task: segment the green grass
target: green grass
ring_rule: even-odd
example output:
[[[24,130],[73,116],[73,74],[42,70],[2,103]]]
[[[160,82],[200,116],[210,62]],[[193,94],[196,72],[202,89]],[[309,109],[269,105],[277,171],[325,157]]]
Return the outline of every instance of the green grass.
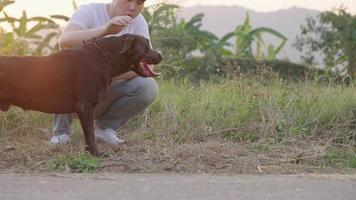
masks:
[[[231,81],[223,81],[219,84],[203,83],[198,87],[185,82],[168,81],[160,82],[160,95],[150,108],[149,121],[153,130],[161,132],[178,129],[180,134],[175,136],[185,138],[184,140],[196,139],[201,140],[216,133],[228,128],[236,130],[227,135],[232,139],[239,141],[243,140],[252,141],[259,139],[270,138],[278,140],[288,137],[322,135],[327,137],[344,138],[344,142],[349,143],[354,133],[354,114],[356,110],[356,93],[353,87],[348,88],[339,86],[320,87],[313,82],[309,82],[297,84],[290,84],[277,80],[271,81],[266,84],[248,78]]]
[[[340,157],[346,167],[355,168],[356,138],[356,90],[353,86],[349,87],[338,85],[320,85],[315,81],[306,81],[298,83],[283,81],[277,78],[270,80],[262,80],[258,77],[242,77],[232,80],[222,80],[214,82],[201,82],[197,84],[193,84],[187,81],[169,80],[159,80],[160,93],[154,102],[144,114],[135,117],[125,125],[127,132],[140,134],[131,134],[126,136],[134,135],[135,139],[156,142],[172,141],[178,144],[185,144],[202,142],[215,139],[246,144],[261,151],[267,150],[274,155],[276,147],[284,147],[292,152],[312,152],[315,146],[333,150],[325,154],[307,156],[319,158],[312,161],[333,167]],[[11,139],[10,134],[16,134],[39,135],[38,128],[51,129],[51,115],[29,112],[23,112],[19,109],[12,109],[6,113],[0,113],[0,145],[7,146]],[[74,171],[95,171],[98,162],[82,155],[83,156],[58,158],[49,165],[51,169],[70,169]],[[75,132],[81,132],[80,127],[77,122],[74,126]],[[81,134],[77,134],[73,141],[76,143],[80,140]]]
[[[333,147],[332,149],[327,152],[327,153],[323,158],[323,162],[322,162],[324,165],[342,168],[344,167],[349,168],[356,168],[356,156],[355,152],[348,148],[337,148]]]
[[[47,165],[49,170],[60,171],[66,171],[78,173],[91,173],[96,172],[99,166],[100,162],[98,158],[91,156],[90,155],[81,153],[82,154],[72,155],[68,155],[59,157],[48,162]]]

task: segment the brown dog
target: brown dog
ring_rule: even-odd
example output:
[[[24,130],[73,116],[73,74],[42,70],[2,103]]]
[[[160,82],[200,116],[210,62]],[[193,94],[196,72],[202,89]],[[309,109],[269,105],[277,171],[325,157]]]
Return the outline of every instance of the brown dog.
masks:
[[[158,64],[162,59],[161,55],[157,52],[152,50],[148,40],[140,36],[136,35],[127,34],[119,37],[108,37],[89,41],[78,47],[62,50],[48,56],[38,57],[30,56],[18,57],[14,56],[10,57],[0,57],[0,110],[7,111],[10,105],[18,106],[26,110],[34,110],[49,113],[59,114],[68,113],[77,113],[85,136],[86,148],[92,155],[99,155],[96,145],[93,124],[93,113],[95,105],[104,98],[108,88],[113,78],[114,77],[127,72],[131,70],[144,77],[151,77],[159,75],[149,68],[147,64]]]

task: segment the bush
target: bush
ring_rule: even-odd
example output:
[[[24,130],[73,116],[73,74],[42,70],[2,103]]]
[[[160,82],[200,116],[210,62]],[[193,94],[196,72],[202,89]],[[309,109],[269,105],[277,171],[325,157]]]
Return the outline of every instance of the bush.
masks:
[[[258,62],[254,60],[246,60],[230,58],[224,58],[216,59],[218,58],[196,57],[192,57],[187,59],[182,63],[179,71],[175,71],[173,72],[164,68],[163,72],[165,78],[177,77],[177,75],[180,77],[188,77],[192,80],[208,80],[214,77],[223,77],[232,78],[237,77],[243,74],[253,75],[272,72],[276,74],[279,77],[284,79],[293,80],[309,79],[314,78],[317,76],[322,76],[326,79],[329,80],[336,77],[334,77],[321,70],[314,68],[308,67],[304,65],[291,62],[287,61],[279,60]],[[174,70],[178,68],[170,68],[172,70]]]

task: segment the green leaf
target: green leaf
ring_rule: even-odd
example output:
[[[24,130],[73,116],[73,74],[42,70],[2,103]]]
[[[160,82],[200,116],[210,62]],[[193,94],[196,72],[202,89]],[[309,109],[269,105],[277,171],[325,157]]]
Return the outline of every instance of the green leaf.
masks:
[[[46,17],[42,17],[38,16],[36,17],[32,17],[27,20],[29,21],[44,22],[55,24],[56,24],[54,21]]]
[[[0,11],[1,11],[6,7],[9,5],[13,4],[16,2],[12,0],[3,0],[1,1],[0,2]]]
[[[72,3],[73,8],[75,11],[78,7],[77,4],[75,0],[73,0]]]
[[[62,15],[50,15],[51,18],[56,19],[67,21],[69,21],[70,18],[66,16]]]
[[[27,27],[29,20],[28,20],[26,11],[23,11],[22,17],[19,20],[20,24],[18,28],[17,27],[16,32],[21,38],[21,36],[25,36],[27,31]]]

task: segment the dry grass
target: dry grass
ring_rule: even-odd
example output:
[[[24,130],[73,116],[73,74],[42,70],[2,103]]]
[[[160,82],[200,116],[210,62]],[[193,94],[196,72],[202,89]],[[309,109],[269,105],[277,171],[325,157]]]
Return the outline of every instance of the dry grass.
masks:
[[[264,81],[243,78],[237,81],[224,81],[218,84],[203,83],[198,87],[185,82],[161,82],[161,94],[145,113],[133,119],[121,129],[120,133],[127,142],[118,148],[100,144],[98,148],[108,156],[101,158],[97,171],[112,172],[169,172],[192,173],[285,173],[308,172],[355,172],[356,164],[355,127],[356,94],[353,87],[347,88],[333,85],[321,87],[314,83],[286,84],[280,80]],[[33,112],[24,112],[20,109],[12,108],[8,113],[0,113],[0,170],[23,171],[49,171],[48,163],[57,159],[84,153],[84,140],[78,121],[73,124],[74,133],[70,145],[53,147],[49,143],[52,119],[50,115]]]

